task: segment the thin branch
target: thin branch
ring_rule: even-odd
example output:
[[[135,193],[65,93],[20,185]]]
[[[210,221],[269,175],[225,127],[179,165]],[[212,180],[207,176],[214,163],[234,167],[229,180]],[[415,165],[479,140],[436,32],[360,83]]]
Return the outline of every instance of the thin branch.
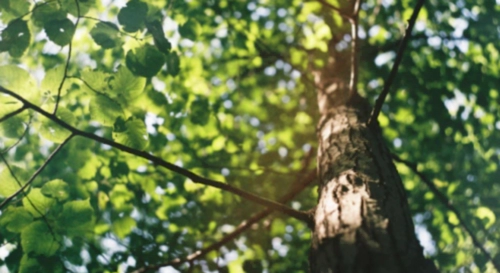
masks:
[[[24,105],[23,106],[12,112],[11,112],[4,116],[0,118],[0,123],[22,112],[28,108]]]
[[[358,45],[359,36],[358,33],[358,28],[359,22],[358,18],[360,8],[361,0],[356,0],[355,4],[354,2],[353,13],[351,23],[351,36],[352,41],[351,50],[351,65],[350,78],[349,89],[351,96],[356,92],[356,88],[358,75],[358,65],[357,61]]]
[[[53,239],[57,241],[57,238],[50,224],[44,214],[32,201],[27,194],[27,193],[22,190],[21,191],[30,204],[35,210],[35,211],[39,213],[46,225],[53,238]],[[19,179],[6,159],[1,153],[0,157],[6,166],[9,171],[11,175],[19,186],[21,188],[23,188],[23,186]],[[10,196],[12,200],[12,198],[19,194],[19,192],[15,193],[15,194]],[[4,202],[0,205],[0,209],[4,206]]]
[[[230,192],[255,203],[274,209],[294,218],[298,219],[307,223],[311,221],[307,212],[302,212],[281,204],[275,201],[270,200],[221,182],[202,177],[188,170],[168,162],[145,151],[141,151],[93,134],[78,129],[60,119],[55,115],[49,113],[25,99],[16,93],[0,86],[0,92],[7,94],[17,99],[23,103],[29,108],[48,118],[69,131],[76,136],[81,136],[115,148],[127,153],[141,157],[150,161],[154,164],[161,166],[190,179],[195,183],[197,183],[218,188],[222,190]]]
[[[431,191],[446,208],[454,213],[463,229],[468,233],[472,240],[475,246],[481,250],[488,260],[489,259],[499,273],[500,271],[500,263],[494,259],[491,255],[479,241],[478,239],[472,231],[467,225],[465,220],[460,215],[458,210],[453,206],[451,201],[442,193],[439,190],[430,179],[425,176],[422,172],[418,171],[417,166],[415,163],[402,159],[398,155],[392,154],[393,159],[398,162],[405,164],[409,168],[428,186]]]
[[[30,117],[25,129],[22,134],[15,143],[6,148],[1,151],[0,150],[0,154],[4,154],[10,151],[10,150],[18,145],[26,135],[28,133],[31,123],[32,117],[30,114]]]
[[[396,56],[394,64],[387,79],[384,84],[384,87],[380,95],[377,99],[370,118],[367,124],[375,124],[384,102],[389,92],[389,90],[396,75],[400,64],[402,60],[403,54],[410,39],[412,30],[416,22],[417,17],[419,12],[423,5],[425,0],[419,0],[416,5],[410,18],[408,22],[408,26],[406,30],[405,35],[401,43]]]
[[[75,134],[72,134],[63,142],[50,154],[46,160],[33,174],[24,185],[23,185],[14,193],[8,197],[1,203],[0,204],[0,209],[1,209],[6,205],[14,198],[26,189],[33,181],[43,170],[50,162],[54,157],[74,135]]]
[[[75,24],[75,30],[73,34],[69,43],[68,54],[64,70],[64,74],[60,84],[58,88],[57,94],[56,101],[53,113],[54,115],[58,112],[57,111],[59,105],[61,94],[62,89],[68,74],[68,71],[72,53],[72,49],[73,39],[77,29],[79,23],[80,17],[80,7],[78,1],[79,0],[74,0],[75,3],[77,8],[77,16]]]
[[[171,266],[177,266],[187,262],[191,262],[207,254],[212,251],[216,250],[233,240],[254,224],[265,218],[273,212],[273,209],[267,208],[254,215],[248,219],[240,223],[235,230],[220,240],[183,258],[177,258],[165,263],[153,265],[149,265],[138,269],[130,273],[143,273],[157,270],[162,267]],[[301,192],[308,186],[312,184],[316,178],[316,169],[308,173],[304,179],[301,179],[301,182],[289,192],[279,199],[280,203],[285,203],[291,200]]]

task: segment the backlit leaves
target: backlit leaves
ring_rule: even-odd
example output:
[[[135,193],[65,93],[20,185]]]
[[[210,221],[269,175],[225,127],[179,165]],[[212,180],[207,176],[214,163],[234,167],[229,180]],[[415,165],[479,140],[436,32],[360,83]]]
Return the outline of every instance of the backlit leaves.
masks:
[[[119,30],[117,26],[112,23],[108,22],[98,22],[90,32],[90,34],[94,41],[104,49],[108,49],[116,47],[121,45]]]
[[[40,220],[32,223],[23,230],[21,234],[21,245],[23,249],[26,254],[31,254],[49,256],[54,255],[57,250],[59,249],[60,245],[55,239],[53,235],[50,231],[46,223]]]
[[[45,196],[53,198],[59,201],[65,201],[69,196],[69,185],[65,182],[64,181],[59,179],[55,179],[45,183],[41,189],[42,194],[46,195]]]
[[[55,122],[45,117],[40,117],[39,132],[41,136],[50,141],[57,143],[61,143],[68,138],[71,134],[71,132]],[[63,108],[59,108],[57,112],[56,116],[67,123],[74,125],[75,121],[75,118],[72,112],[67,109]]]
[[[118,117],[124,117],[124,113],[122,108],[120,104],[115,101],[104,95],[97,95],[91,99],[89,108],[92,119],[97,121],[101,123],[102,125],[107,126],[113,126],[113,125]]]
[[[119,116],[114,124],[114,128],[112,136],[114,141],[139,150],[143,150],[148,144],[148,137],[147,133],[146,128],[143,121],[134,118],[130,118],[125,121]]]

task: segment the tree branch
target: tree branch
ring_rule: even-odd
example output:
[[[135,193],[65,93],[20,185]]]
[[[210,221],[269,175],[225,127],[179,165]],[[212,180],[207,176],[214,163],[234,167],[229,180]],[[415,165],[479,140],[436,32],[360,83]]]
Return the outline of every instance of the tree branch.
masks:
[[[472,240],[475,246],[481,250],[486,257],[494,266],[499,273],[500,271],[500,263],[494,260],[490,253],[489,253],[479,241],[472,231],[467,225],[465,220],[461,217],[458,210],[453,206],[451,201],[442,193],[439,190],[430,179],[427,178],[422,172],[418,171],[416,164],[406,160],[401,159],[398,155],[392,154],[393,159],[398,162],[405,164],[409,168],[428,186],[431,191],[446,208],[454,213],[463,229],[468,233]]]
[[[77,16],[75,24],[75,30],[69,43],[68,54],[64,70],[64,74],[58,89],[56,101],[53,113],[54,115],[58,112],[57,111],[59,105],[61,94],[62,89],[64,84],[67,77],[70,62],[72,53],[72,46],[73,38],[76,32],[77,28],[80,18],[80,7],[78,1],[79,0],[74,0],[77,10]]]
[[[234,239],[254,224],[265,218],[273,212],[273,209],[267,208],[254,215],[248,219],[240,223],[236,229],[220,240],[183,258],[177,258],[165,263],[153,265],[150,265],[143,267],[131,272],[132,273],[143,273],[160,269],[161,267],[172,266],[176,266],[186,262],[191,262],[207,254],[212,251],[216,250]],[[313,170],[308,173],[304,179],[299,179],[301,180],[293,189],[279,199],[279,202],[284,203],[288,202],[301,192],[308,186],[312,184],[317,177],[316,170]]]
[[[72,134],[53,151],[42,165],[38,168],[24,185],[20,186],[20,188],[14,193],[8,197],[1,203],[0,204],[0,209],[1,209],[6,205],[14,198],[26,189],[33,181],[43,170],[61,149],[73,136],[73,134]],[[15,175],[9,167],[9,169],[12,175],[16,181],[20,184],[18,180]],[[4,159],[3,155],[0,155],[4,161],[6,163],[5,159]]]
[[[260,197],[256,195],[221,182],[202,177],[188,170],[168,162],[145,151],[141,151],[93,134],[80,130],[51,114],[25,99],[16,93],[1,86],[0,87],[0,92],[7,94],[21,101],[26,107],[30,108],[68,130],[75,136],[80,136],[105,144],[122,151],[148,160],[155,164],[163,167],[190,179],[195,183],[197,183],[218,188],[222,190],[227,191],[253,202],[281,212],[287,215],[310,224],[310,219],[308,213],[295,210],[289,207],[268,199]]]
[[[2,122],[22,112],[28,108],[24,105],[23,106],[12,112],[11,112],[4,116],[0,118],[0,122]]]
[[[380,95],[377,99],[370,118],[368,122],[369,125],[377,123],[376,122],[379,114],[381,110],[383,104],[389,92],[389,90],[396,75],[400,64],[402,60],[403,54],[405,50],[411,35],[412,30],[416,22],[417,17],[419,12],[423,5],[425,0],[419,0],[416,5],[410,18],[408,22],[409,23],[404,36],[397,53],[394,64],[387,79],[384,84],[384,87]]]

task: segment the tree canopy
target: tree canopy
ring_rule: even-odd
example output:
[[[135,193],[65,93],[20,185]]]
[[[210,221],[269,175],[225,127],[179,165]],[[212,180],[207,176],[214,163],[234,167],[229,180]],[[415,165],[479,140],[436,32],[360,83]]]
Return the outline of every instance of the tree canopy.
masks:
[[[343,21],[337,0],[294,1],[278,0],[209,0],[205,1],[165,0],[0,0],[0,272],[154,272],[162,268],[160,272],[305,272],[311,237],[305,211],[314,207],[318,198],[315,172],[316,128],[318,109],[311,68],[325,65],[327,45],[332,36],[327,21]],[[427,254],[443,272],[498,272],[500,268],[500,206],[499,161],[500,151],[499,62],[500,8],[499,1],[429,0],[422,7],[405,52],[397,51],[417,1],[365,0],[360,3],[357,55],[359,62],[357,91],[374,103],[381,92],[397,56],[403,57],[378,119],[405,186],[418,236]],[[339,51],[347,50],[352,40],[348,35],[337,45]]]

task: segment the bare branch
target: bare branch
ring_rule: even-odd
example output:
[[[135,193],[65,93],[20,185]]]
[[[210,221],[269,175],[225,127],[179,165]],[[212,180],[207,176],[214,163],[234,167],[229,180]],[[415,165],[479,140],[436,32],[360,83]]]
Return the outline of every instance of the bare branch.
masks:
[[[72,134],[53,151],[46,160],[33,174],[24,185],[23,185],[14,193],[10,196],[5,199],[1,204],[0,202],[0,209],[1,209],[6,205],[14,198],[26,189],[33,181],[43,170],[61,149],[74,135]],[[21,184],[14,175],[14,174],[10,168],[8,169],[12,172],[11,173],[19,184]],[[5,160],[2,154],[0,156]]]
[[[178,258],[165,263],[153,265],[149,265],[136,270],[130,273],[143,273],[157,270],[162,267],[171,266],[176,266],[187,262],[191,262],[207,254],[212,251],[216,250],[233,240],[254,224],[265,218],[273,212],[273,209],[267,208],[254,215],[248,219],[239,224],[234,231],[227,235],[223,238],[207,247],[197,251],[183,258]],[[291,200],[301,192],[308,186],[312,184],[316,178],[316,169],[308,173],[305,178],[300,181],[292,190],[279,199],[280,203],[285,203]]]
[[[68,74],[68,71],[72,53],[72,48],[73,38],[77,28],[80,18],[80,8],[78,0],[74,0],[77,10],[77,16],[75,24],[75,30],[69,43],[68,54],[67,59],[66,57],[66,62],[64,70],[64,74],[58,89],[55,106],[54,109],[53,113],[54,115],[58,112],[57,111],[59,105],[61,94],[62,89]]]
[[[387,79],[384,84],[384,87],[380,95],[377,99],[370,118],[367,124],[375,124],[384,102],[389,92],[389,90],[396,75],[400,64],[402,60],[403,54],[410,39],[412,30],[416,22],[417,17],[419,12],[423,5],[425,0],[419,0],[416,5],[410,18],[408,22],[408,26],[406,30],[405,35],[401,43],[396,56],[394,64]]]
[[[500,271],[500,263],[494,259],[491,255],[479,241],[471,229],[467,226],[466,222],[459,213],[459,211],[453,206],[451,201],[442,193],[439,190],[430,179],[425,176],[422,172],[418,171],[416,164],[406,160],[401,159],[398,155],[392,154],[393,159],[398,162],[405,164],[409,168],[428,186],[431,191],[446,208],[454,213],[463,229],[468,233],[472,240],[475,246],[481,250],[481,251],[486,257],[494,266],[499,273]]]
[[[0,92],[7,94],[17,99],[25,104],[29,108],[48,118],[69,131],[76,136],[81,136],[115,148],[130,154],[132,154],[148,160],[155,164],[163,167],[177,173],[190,179],[195,183],[197,183],[218,188],[222,190],[227,191],[253,202],[281,212],[289,216],[310,224],[309,213],[298,211],[274,201],[264,198],[243,190],[237,188],[222,182],[209,179],[198,175],[188,170],[168,162],[145,151],[141,151],[93,134],[78,129],[60,119],[55,115],[47,112],[36,105],[28,101],[16,93],[1,86],[0,87]]]

